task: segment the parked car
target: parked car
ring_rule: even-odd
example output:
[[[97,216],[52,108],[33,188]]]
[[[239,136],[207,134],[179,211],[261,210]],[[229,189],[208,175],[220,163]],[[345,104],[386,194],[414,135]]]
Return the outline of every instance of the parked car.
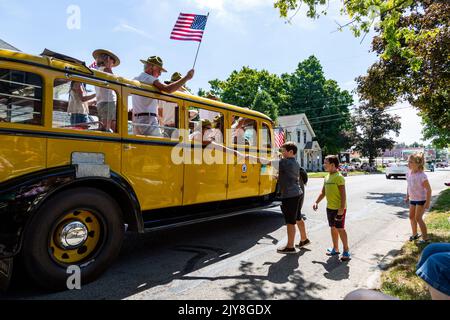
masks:
[[[444,168],[448,167],[448,164],[445,162],[439,162],[436,164],[436,168]]]
[[[407,177],[406,176],[406,175],[408,172],[408,166],[406,162],[401,162],[399,163],[394,163],[390,164],[390,166],[386,168],[385,174],[387,179],[391,179],[391,177],[397,178],[401,176]]]
[[[376,167],[372,166],[368,163],[363,163],[360,168],[360,170],[367,172],[374,172],[376,171]]]

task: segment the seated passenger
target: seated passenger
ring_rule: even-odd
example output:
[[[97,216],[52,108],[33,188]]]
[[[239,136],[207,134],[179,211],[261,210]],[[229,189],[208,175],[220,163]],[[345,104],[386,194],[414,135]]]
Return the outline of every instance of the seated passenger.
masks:
[[[232,129],[232,143],[235,144],[241,144],[239,145],[245,144],[245,127],[247,120],[247,119],[240,117],[235,117],[234,123],[233,123],[231,127]]]
[[[97,98],[97,107],[99,120],[103,126],[102,130],[109,132],[116,132],[117,103],[117,99],[116,94],[113,90],[100,87],[95,87]],[[120,59],[113,53],[107,50],[102,49],[98,49],[93,52],[93,56],[96,61],[97,67],[98,70],[104,72],[113,74],[112,68],[117,67],[120,63]]]
[[[196,142],[200,142],[204,143],[213,141],[209,135],[211,131],[212,127],[212,125],[210,121],[204,118],[201,122],[201,129],[199,130],[194,131],[193,133],[189,135],[189,139],[192,141]]]
[[[223,136],[224,134],[224,117],[222,116],[216,116],[213,121],[213,127],[209,133],[207,133],[207,140],[209,141],[213,141],[217,143],[222,144],[224,140]]]
[[[85,91],[84,87],[81,82],[72,81],[70,85],[69,98],[68,107],[67,112],[71,114],[70,121],[71,125],[75,126],[84,124],[90,121],[88,117],[89,113],[89,108],[88,101],[95,99],[96,95],[94,94],[85,97]]]

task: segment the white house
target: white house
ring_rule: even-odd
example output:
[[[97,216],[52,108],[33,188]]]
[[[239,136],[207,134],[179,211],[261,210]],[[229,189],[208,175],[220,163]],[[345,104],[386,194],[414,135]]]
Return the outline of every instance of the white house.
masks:
[[[321,170],[322,164],[322,151],[320,146],[316,139],[316,135],[305,114],[295,114],[297,115],[283,116],[278,118],[278,125],[283,128],[285,132],[286,141],[292,141],[296,143],[298,148],[297,159],[302,167],[309,171],[317,171]]]

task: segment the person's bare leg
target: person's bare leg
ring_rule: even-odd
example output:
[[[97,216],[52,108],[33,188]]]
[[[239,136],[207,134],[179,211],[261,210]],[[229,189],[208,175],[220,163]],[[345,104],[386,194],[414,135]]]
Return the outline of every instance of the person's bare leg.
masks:
[[[423,240],[427,240],[428,238],[427,232],[427,228],[425,223],[423,219],[423,216],[425,211],[424,206],[416,206],[415,215],[415,219],[417,222],[420,228],[422,234],[422,238]]]
[[[409,211],[409,217],[413,236],[417,235],[417,222],[415,216],[416,218],[416,206],[410,206]]]
[[[338,230],[334,227],[331,227],[331,234],[333,245],[334,250],[338,252],[339,252],[339,248],[338,244],[339,240],[339,234]]]
[[[399,300],[399,299],[382,293],[377,291],[365,289],[358,289],[351,292],[344,297],[344,300]]]
[[[303,220],[298,220],[297,222],[297,226],[299,230],[301,239],[299,240],[304,241],[307,239],[306,228],[305,224]]]
[[[346,230],[342,228],[343,229],[337,229],[340,238],[343,244],[344,251],[349,251],[348,240],[348,238]]]
[[[450,300],[450,296],[447,295],[432,287],[428,285],[429,291],[432,298],[432,300]]]
[[[295,234],[296,233],[295,229],[295,225],[293,224],[287,224],[287,233],[288,237],[287,246],[289,248],[294,248]]]

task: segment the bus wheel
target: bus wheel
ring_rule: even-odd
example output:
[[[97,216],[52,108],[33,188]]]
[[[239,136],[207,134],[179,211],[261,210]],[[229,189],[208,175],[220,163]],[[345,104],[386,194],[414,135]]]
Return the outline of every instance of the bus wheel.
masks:
[[[94,188],[75,188],[60,193],[46,201],[41,207],[25,230],[22,255],[25,268],[30,277],[39,285],[45,288],[53,290],[67,289],[69,285],[68,279],[79,270],[80,284],[85,284],[94,280],[103,273],[118,255],[121,247],[124,235],[124,224],[119,206],[114,199],[107,194]],[[72,285],[76,285],[77,281],[71,278]]]

